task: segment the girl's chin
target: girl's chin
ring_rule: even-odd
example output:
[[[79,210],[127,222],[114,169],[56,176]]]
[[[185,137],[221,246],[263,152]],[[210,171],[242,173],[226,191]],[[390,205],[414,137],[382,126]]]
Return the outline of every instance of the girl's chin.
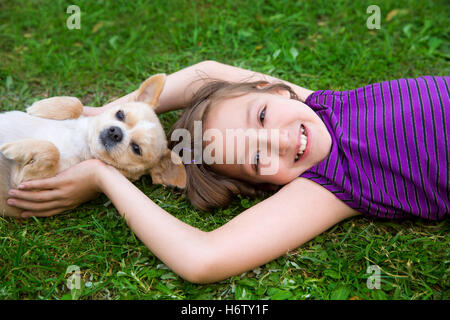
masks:
[[[276,176],[272,179],[269,180],[272,180],[267,182],[269,183],[282,186],[283,185],[285,185],[291,182],[301,175],[305,170],[302,170],[304,171],[300,171],[297,175],[297,173],[292,174],[292,175],[280,177],[281,176]]]

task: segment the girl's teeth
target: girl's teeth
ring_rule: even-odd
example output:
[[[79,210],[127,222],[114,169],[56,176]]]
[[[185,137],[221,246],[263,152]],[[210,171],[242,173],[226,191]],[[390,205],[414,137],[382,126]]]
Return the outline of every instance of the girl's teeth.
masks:
[[[299,151],[302,153],[303,153],[303,152],[306,148],[307,142],[307,138],[306,136],[302,134],[301,139],[301,143]]]
[[[307,144],[307,138],[306,136],[302,134],[301,138],[301,142],[298,154],[297,155],[296,160],[301,156],[306,148]]]
[[[307,136],[303,133],[305,133],[305,131],[303,127],[303,125],[301,125],[301,131],[302,133],[300,141],[300,146],[299,151],[296,156],[295,161],[297,161],[303,153],[306,148],[307,144]]]

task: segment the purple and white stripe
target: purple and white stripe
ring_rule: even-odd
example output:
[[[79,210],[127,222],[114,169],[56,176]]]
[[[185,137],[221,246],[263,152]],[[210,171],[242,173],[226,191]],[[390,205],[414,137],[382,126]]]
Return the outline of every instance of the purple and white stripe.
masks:
[[[449,84],[450,77],[424,76],[414,79],[402,79],[373,84],[354,90],[340,92],[327,90],[317,91],[310,95],[306,102],[323,120],[332,137],[332,146],[330,154],[327,158],[301,175],[322,185],[351,207],[366,215],[392,219],[415,216],[432,220],[440,220],[449,215],[450,205],[450,104]]]

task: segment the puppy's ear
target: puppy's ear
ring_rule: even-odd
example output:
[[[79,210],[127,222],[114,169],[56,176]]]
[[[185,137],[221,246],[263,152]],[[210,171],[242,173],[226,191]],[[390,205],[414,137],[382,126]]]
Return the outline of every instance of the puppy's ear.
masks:
[[[149,104],[154,110],[158,104],[158,100],[164,86],[166,79],[166,74],[158,74],[152,76],[143,82],[139,88],[137,92],[134,100],[138,102],[143,102]]]
[[[163,156],[162,156],[160,161],[154,167],[150,169],[150,173],[152,180],[154,184],[161,184],[171,186],[175,186],[179,188],[185,188],[186,184],[186,172],[184,166],[180,157],[169,149],[168,148]]]

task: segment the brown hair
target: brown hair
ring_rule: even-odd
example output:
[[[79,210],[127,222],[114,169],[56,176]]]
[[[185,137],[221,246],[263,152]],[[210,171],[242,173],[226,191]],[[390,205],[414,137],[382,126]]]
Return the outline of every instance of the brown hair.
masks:
[[[225,206],[229,204],[237,194],[241,194],[249,196],[260,196],[269,191],[274,191],[280,187],[269,184],[259,184],[255,185],[247,182],[221,175],[213,171],[207,164],[201,163],[191,163],[185,165],[187,177],[186,186],[186,194],[193,205],[201,210],[207,211],[213,208]],[[186,107],[184,112],[173,126],[169,135],[170,138],[174,130],[183,128],[188,130],[191,137],[194,137],[194,121],[205,121],[208,113],[219,101],[244,95],[253,92],[272,92],[280,89],[287,90],[290,94],[292,99],[299,100],[298,97],[290,87],[282,83],[274,83],[270,84],[266,81],[245,82],[235,83],[211,79],[197,91]],[[169,147],[172,149],[178,142],[169,140]],[[191,150],[195,149],[191,141]],[[183,154],[179,155],[183,158]]]

